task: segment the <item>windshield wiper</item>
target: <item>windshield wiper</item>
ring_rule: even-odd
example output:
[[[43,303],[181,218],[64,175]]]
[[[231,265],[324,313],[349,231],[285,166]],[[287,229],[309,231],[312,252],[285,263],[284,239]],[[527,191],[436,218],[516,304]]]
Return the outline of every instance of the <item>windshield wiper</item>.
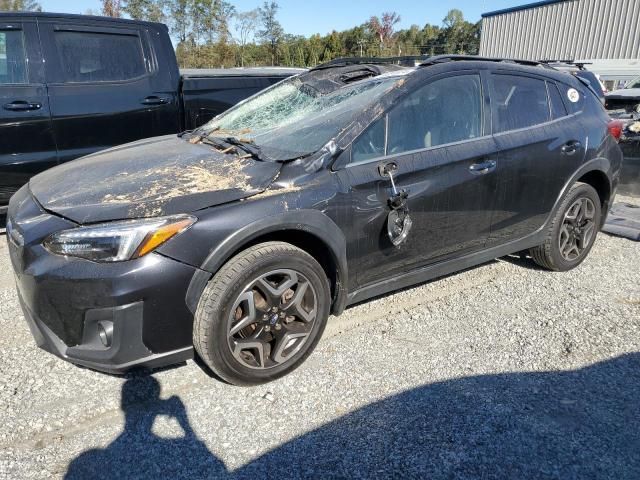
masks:
[[[202,141],[206,140],[215,146],[225,148],[229,146],[238,147],[255,158],[262,161],[269,161],[270,159],[265,156],[261,151],[260,147],[249,141],[246,141],[236,137],[230,136],[218,136],[211,134],[202,137]]]

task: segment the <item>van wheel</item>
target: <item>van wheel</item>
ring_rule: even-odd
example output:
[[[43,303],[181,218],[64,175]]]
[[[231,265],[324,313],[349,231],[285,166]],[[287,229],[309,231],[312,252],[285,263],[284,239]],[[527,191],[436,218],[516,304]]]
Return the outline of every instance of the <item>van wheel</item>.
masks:
[[[328,280],[323,269],[314,258],[302,250],[284,242],[268,242],[251,247],[235,256],[225,264],[207,285],[199,302],[195,316],[193,338],[196,351],[209,368],[222,379],[236,385],[256,385],[276,379],[296,369],[311,353],[324,331],[330,309],[330,289]]]
[[[576,183],[569,191],[558,210],[550,226],[546,240],[542,245],[532,248],[530,253],[534,261],[539,265],[547,269],[555,271],[566,271],[576,267],[585,259],[594,244],[601,222],[601,207],[599,195],[593,187],[584,183]]]

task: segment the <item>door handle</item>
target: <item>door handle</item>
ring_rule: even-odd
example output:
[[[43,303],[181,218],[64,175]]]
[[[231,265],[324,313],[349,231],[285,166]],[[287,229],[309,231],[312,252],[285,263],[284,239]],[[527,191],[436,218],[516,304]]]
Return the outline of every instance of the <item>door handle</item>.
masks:
[[[41,108],[43,104],[36,102],[18,101],[14,101],[14,102],[6,104],[2,107],[6,110],[15,111],[26,111],[37,110]]]
[[[169,99],[164,97],[154,96],[149,96],[144,99],[141,103],[144,105],[162,105],[167,104],[169,103]]]
[[[486,174],[496,169],[497,162],[493,160],[487,160],[482,162],[472,164],[469,168],[470,172],[475,175],[481,175]]]
[[[570,141],[561,147],[561,150],[562,154],[568,155],[572,155],[581,147],[581,143],[578,141]]]

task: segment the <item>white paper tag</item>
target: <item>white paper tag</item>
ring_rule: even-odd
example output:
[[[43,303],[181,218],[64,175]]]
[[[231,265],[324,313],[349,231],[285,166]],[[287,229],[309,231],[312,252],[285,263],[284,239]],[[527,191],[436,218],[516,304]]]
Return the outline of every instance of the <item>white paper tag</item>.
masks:
[[[574,103],[578,102],[580,98],[580,94],[579,93],[576,89],[572,88],[570,88],[567,92],[567,96],[569,100],[573,103]]]

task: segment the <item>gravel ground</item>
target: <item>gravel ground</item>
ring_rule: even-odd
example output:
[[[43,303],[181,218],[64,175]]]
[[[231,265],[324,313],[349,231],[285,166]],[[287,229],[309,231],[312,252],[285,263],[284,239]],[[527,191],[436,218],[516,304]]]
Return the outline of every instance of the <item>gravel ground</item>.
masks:
[[[4,238],[0,238],[0,412],[0,477],[5,478],[318,478],[477,478],[640,479],[640,243],[601,234],[589,258],[579,269],[566,273],[551,273],[538,269],[529,261],[510,257],[349,309],[340,319],[332,318],[325,336],[310,359],[294,373],[274,383],[254,388],[231,387],[210,378],[192,361],[181,367],[123,377],[109,376],[72,366],[36,348],[17,304]]]

